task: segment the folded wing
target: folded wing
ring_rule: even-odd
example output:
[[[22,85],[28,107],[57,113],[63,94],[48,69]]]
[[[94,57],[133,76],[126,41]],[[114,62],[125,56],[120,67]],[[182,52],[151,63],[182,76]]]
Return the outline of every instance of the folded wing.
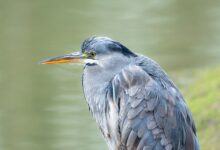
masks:
[[[133,65],[124,69],[122,72],[115,76],[111,83],[112,90],[107,97],[109,102],[113,103],[113,106],[118,113],[117,128],[117,135],[119,140],[118,149],[125,149],[132,150],[136,149],[140,150],[144,149],[169,150],[195,150],[199,149],[198,142],[197,142],[195,126],[191,114],[184,101],[181,95],[176,88],[171,86],[165,88],[158,83],[146,72],[139,66]]]

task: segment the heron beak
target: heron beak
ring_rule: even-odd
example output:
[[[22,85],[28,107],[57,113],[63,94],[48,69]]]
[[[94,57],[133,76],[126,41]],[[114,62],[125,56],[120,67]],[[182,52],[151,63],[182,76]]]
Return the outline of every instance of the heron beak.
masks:
[[[74,63],[83,63],[87,57],[87,55],[83,53],[83,54],[79,52],[75,52],[77,53],[73,53],[65,55],[52,58],[42,61],[41,64],[59,64]]]

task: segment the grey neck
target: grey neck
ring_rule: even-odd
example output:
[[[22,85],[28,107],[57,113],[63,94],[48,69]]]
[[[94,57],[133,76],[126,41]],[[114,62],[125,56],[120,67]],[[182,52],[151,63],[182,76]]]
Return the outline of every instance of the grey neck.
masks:
[[[122,69],[129,65],[132,61],[132,58],[128,58],[121,60],[120,58],[122,57],[114,57],[113,60],[107,60],[108,58],[104,59],[107,61],[102,61],[101,64],[93,66],[85,66],[83,74],[83,80],[84,92],[87,103],[89,104],[90,110],[95,118],[97,123],[103,128],[105,129],[105,122],[103,122],[103,121],[105,117],[105,108],[107,107],[108,103],[106,100],[106,96],[107,88],[110,83],[110,82],[115,75],[119,73]]]

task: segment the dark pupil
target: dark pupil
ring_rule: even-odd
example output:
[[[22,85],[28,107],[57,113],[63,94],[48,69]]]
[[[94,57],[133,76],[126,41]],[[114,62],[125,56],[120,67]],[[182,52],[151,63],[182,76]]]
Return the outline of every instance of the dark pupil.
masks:
[[[95,56],[95,53],[93,52],[90,53],[91,56]]]

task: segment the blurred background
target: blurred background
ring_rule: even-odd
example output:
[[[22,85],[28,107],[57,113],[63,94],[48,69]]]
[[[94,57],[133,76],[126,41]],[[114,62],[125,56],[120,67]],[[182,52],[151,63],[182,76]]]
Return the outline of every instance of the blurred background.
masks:
[[[101,0],[36,0],[0,0],[0,150],[71,150],[75,149],[82,150],[92,149],[97,150],[107,150],[107,147],[89,112],[88,107],[84,99],[81,84],[82,66],[62,65],[53,66],[39,65],[38,62],[46,58],[78,51],[84,39],[91,35],[108,36],[122,43],[135,52],[144,54],[156,60],[168,73],[181,90],[193,114],[198,130],[199,139],[202,149],[208,149],[213,150],[218,149],[220,138],[220,50],[220,0],[186,0],[182,1],[174,0],[143,0],[135,1],[119,0],[115,1]]]

